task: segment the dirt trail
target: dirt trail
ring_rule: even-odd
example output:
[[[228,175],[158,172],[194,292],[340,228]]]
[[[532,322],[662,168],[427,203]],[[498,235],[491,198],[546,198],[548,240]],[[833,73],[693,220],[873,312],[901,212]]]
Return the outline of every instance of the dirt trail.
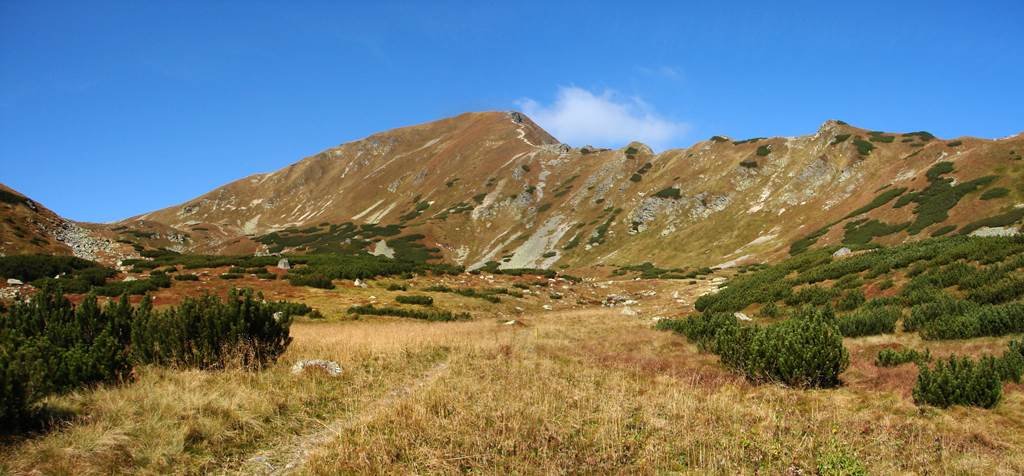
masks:
[[[403,385],[392,389],[383,396],[371,402],[361,410],[328,423],[318,422],[323,426],[303,434],[295,435],[277,447],[263,450],[246,460],[236,473],[241,474],[285,475],[294,473],[304,466],[315,449],[328,443],[336,436],[361,424],[370,421],[384,411],[389,409],[402,400],[429,386],[448,371],[448,359],[433,366],[414,380]]]

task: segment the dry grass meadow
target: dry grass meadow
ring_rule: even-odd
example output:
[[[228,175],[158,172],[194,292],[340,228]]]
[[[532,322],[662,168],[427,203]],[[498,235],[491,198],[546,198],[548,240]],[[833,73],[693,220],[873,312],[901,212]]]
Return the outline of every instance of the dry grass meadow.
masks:
[[[208,372],[142,368],[131,384],[96,388],[50,399],[54,414],[71,414],[46,432],[4,443],[0,464],[10,474],[288,474],[406,474],[410,473],[561,474],[588,473],[645,474],[814,474],[829,467],[864,468],[871,474],[1024,474],[1024,393],[1009,385],[1005,399],[993,410],[962,408],[943,410],[916,407],[910,397],[916,371],[911,364],[886,370],[872,364],[878,349],[896,342],[918,347],[915,334],[846,340],[853,360],[841,388],[805,391],[773,385],[752,385],[721,367],[715,356],[701,352],[679,335],[652,330],[651,317],[673,306],[653,298],[628,315],[622,309],[564,303],[550,311],[524,310],[511,325],[495,315],[480,314],[469,322],[436,323],[387,318],[296,322],[292,329],[294,343],[278,364],[261,372],[227,370]],[[338,379],[316,374],[291,375],[290,364],[306,357],[339,361],[345,372]],[[980,353],[1000,348],[1006,340],[974,340],[968,350]],[[311,304],[323,306],[336,296],[382,291],[339,291],[332,295],[308,295]],[[931,346],[937,354],[966,348],[963,343],[947,348]],[[477,305],[451,298],[448,307]],[[665,284],[627,282],[636,289]]]

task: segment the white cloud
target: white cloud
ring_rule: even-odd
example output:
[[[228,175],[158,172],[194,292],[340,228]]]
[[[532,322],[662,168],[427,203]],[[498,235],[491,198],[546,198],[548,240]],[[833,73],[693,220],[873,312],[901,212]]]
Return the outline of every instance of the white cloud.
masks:
[[[657,149],[668,145],[685,134],[690,129],[686,123],[671,121],[656,114],[652,107],[639,98],[624,98],[609,89],[598,95],[580,87],[560,87],[554,103],[545,106],[528,97],[517,102],[524,113],[561,141],[577,146],[588,144],[603,146],[618,147],[634,140],[648,144]]]

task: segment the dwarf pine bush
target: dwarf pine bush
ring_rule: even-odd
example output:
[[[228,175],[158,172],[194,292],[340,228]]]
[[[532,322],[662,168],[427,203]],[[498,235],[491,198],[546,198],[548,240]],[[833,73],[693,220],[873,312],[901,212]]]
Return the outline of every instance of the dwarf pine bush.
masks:
[[[843,336],[848,337],[855,337],[884,334],[895,332],[896,323],[901,318],[901,311],[899,307],[893,306],[862,308],[855,312],[837,319],[838,326]]]
[[[880,351],[876,358],[875,365],[881,367],[893,367],[912,362],[920,364],[924,364],[931,361],[931,355],[929,350],[919,351],[914,349],[904,348],[902,349],[884,349]]]
[[[999,363],[994,357],[987,356],[975,361],[967,357],[950,356],[948,360],[937,361],[934,367],[920,366],[917,382],[912,392],[915,403],[926,404],[943,408],[955,405],[975,406],[985,408],[992,408],[1000,401],[1002,394],[1002,384]]]
[[[132,358],[137,362],[200,368],[220,368],[234,361],[247,368],[259,368],[277,359],[291,342],[290,332],[291,314],[281,305],[265,301],[261,294],[255,294],[250,290],[231,289],[225,301],[209,295],[198,298],[186,298],[179,306],[162,311],[153,311],[150,299],[145,299],[138,309],[131,327]]]
[[[796,387],[829,387],[839,384],[839,374],[849,366],[849,355],[842,342],[843,337],[836,325],[836,319],[830,309],[803,308],[788,320],[765,327],[740,325],[732,314],[722,313],[692,316],[683,320],[660,321],[657,328],[681,333],[703,349],[718,354],[723,364],[741,373],[754,382],[777,382]]]
[[[212,296],[196,299],[186,299],[180,306],[160,311],[154,310],[148,298],[138,307],[130,305],[126,295],[104,306],[98,305],[95,295],[89,295],[77,306],[71,304],[57,288],[42,288],[28,303],[18,303],[0,312],[0,421],[13,421],[28,415],[34,403],[47,395],[68,391],[87,384],[116,382],[128,378],[132,366],[139,364],[170,364],[204,368],[221,367],[234,360],[253,368],[271,362],[283,352],[289,343],[290,312],[297,312],[300,305],[267,302],[250,291],[230,291],[226,302]],[[284,311],[275,318],[274,313],[279,310]]]
[[[376,307],[372,304],[368,305],[351,306],[347,311],[348,314],[357,315],[375,315],[401,317],[425,320],[430,321],[445,321],[468,320],[471,316],[467,313],[454,313],[444,310],[426,310],[408,309],[384,306],[380,307]]]
[[[126,298],[104,307],[99,306],[94,295],[89,296],[77,307],[72,305],[59,290],[45,288],[28,303],[16,303],[0,317],[0,421],[13,421],[26,415],[34,402],[50,394],[64,392],[88,383],[113,381],[126,377],[130,368],[127,352],[133,311]]]
[[[418,295],[400,295],[395,297],[395,301],[402,304],[412,304],[419,305],[428,306],[432,305],[434,301],[432,297],[428,296]]]

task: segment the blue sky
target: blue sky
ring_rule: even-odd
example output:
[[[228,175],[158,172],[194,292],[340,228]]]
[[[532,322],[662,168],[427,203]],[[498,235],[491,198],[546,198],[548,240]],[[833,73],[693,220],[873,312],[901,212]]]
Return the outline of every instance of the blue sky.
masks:
[[[323,149],[379,131],[474,110],[524,109],[564,142],[616,146],[636,137],[661,149],[686,145],[715,134],[739,137],[810,134],[827,118],[838,118],[862,127],[894,131],[927,130],[941,136],[1001,137],[1024,131],[1024,36],[1021,32],[1024,1],[794,2],[507,2],[257,2],[92,2],[0,1],[0,180],[70,218],[87,221],[110,221],[178,203],[251,173],[272,171]]]

